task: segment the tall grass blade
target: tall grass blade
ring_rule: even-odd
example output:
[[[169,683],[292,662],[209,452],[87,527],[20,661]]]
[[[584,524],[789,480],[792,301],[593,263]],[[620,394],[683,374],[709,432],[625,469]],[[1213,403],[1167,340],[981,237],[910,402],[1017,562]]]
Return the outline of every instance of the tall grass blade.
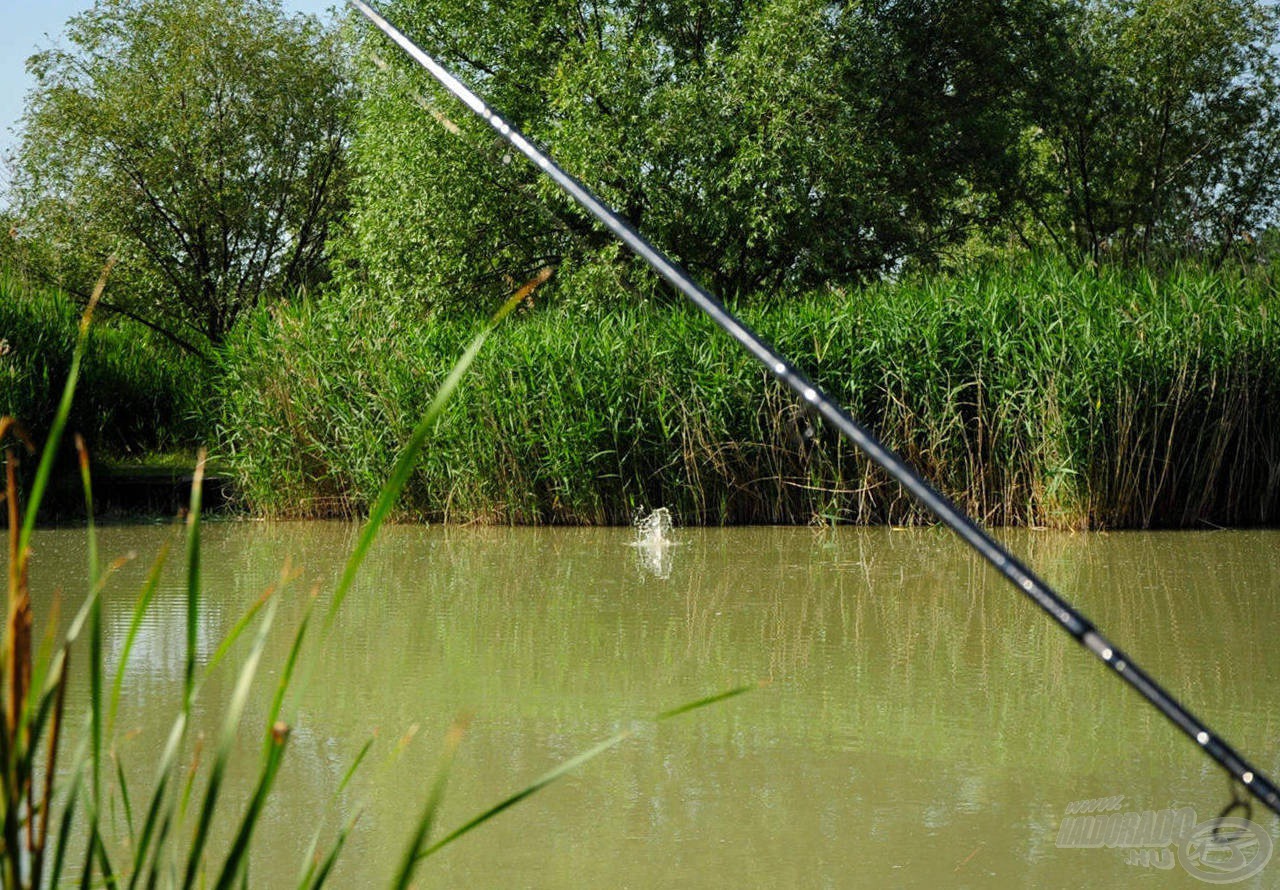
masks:
[[[361,814],[356,812],[344,825],[338,833],[334,846],[316,871],[314,880],[307,884],[302,885],[308,890],[319,890],[326,883],[349,836]]]
[[[373,747],[374,737],[369,737],[347,770],[335,791],[335,795],[340,794],[344,791]]]
[[[264,757],[270,755],[277,745],[277,729],[284,700],[298,662],[312,613],[312,606],[309,605],[296,633],[288,656],[280,677],[268,714],[266,722],[268,727],[266,739],[264,741]]]
[[[22,526],[17,548],[20,555],[26,553],[43,497],[51,476],[58,449],[70,412],[93,312],[105,289],[109,275],[116,262],[116,258],[112,257],[106,263],[94,288],[80,323],[77,342],[59,404],[49,431],[28,499],[27,512]]]
[[[315,881],[319,869],[323,870],[322,863],[317,858],[317,854],[322,828],[317,828],[305,854],[297,881],[298,890],[319,886]],[[334,809],[338,798],[346,788],[371,750],[374,742],[374,737],[369,737],[348,768],[332,795],[326,810],[330,811]],[[358,808],[350,819],[345,830],[349,832],[362,812]],[[326,859],[333,859],[336,855],[336,850],[331,850]],[[345,833],[340,833],[339,837],[345,841]]]
[[[95,812],[101,813],[101,773],[103,728],[102,647],[102,608],[100,595],[91,595],[92,605],[89,615],[89,663],[91,730],[91,740],[92,806]],[[88,555],[88,575],[90,591],[98,591],[100,582],[100,572],[88,451],[81,436],[76,434],[75,441],[86,509],[86,531]]]
[[[60,751],[61,731],[64,719],[67,683],[65,677],[60,674],[56,682],[56,697],[44,765],[44,788],[41,796],[42,806],[39,816],[40,822],[36,841],[33,851],[32,871],[34,875],[42,875],[48,839],[49,821],[55,789],[54,784],[57,772],[58,756]]]
[[[200,559],[200,515],[202,499],[202,485],[206,456],[203,448],[199,454],[193,475],[187,524],[186,648],[184,670],[184,708],[189,708],[194,686],[197,651],[201,582]]]
[[[165,542],[152,566],[134,607],[129,627],[122,645],[118,663],[113,681],[108,711],[107,728],[108,735],[114,731],[119,702],[123,687],[124,677],[141,625],[158,589],[162,571],[168,557],[169,543]]]
[[[273,599],[267,609],[250,653],[239,673],[221,730],[219,742],[211,768],[191,850],[188,856],[182,887],[189,888],[194,887],[202,864],[204,850],[219,799],[227,765],[234,747],[240,719],[248,699],[249,693],[274,617],[278,601]]]
[[[167,794],[187,724],[187,711],[179,713],[171,729],[159,761],[155,786],[150,799],[140,835],[137,839],[129,888],[135,888],[146,864],[158,827],[162,836],[172,810],[172,802]],[[152,874],[157,866],[153,861]]]
[[[92,887],[94,855],[97,843],[97,833],[91,824],[89,841],[85,851],[85,858],[82,865],[79,886],[79,890],[88,890]]]
[[[278,723],[273,725],[271,732],[271,746],[267,753],[265,764],[256,787],[215,886],[215,890],[229,890],[246,865],[250,842],[259,816],[273,785],[284,756],[289,730],[284,724]],[[247,873],[243,876],[247,882]]]
[[[637,730],[632,728],[620,732],[567,760],[543,775],[528,786],[479,814],[419,854],[418,859],[429,857],[444,847],[559,779],[633,736]],[[740,695],[754,689],[756,685],[744,685],[661,712],[651,720],[656,723],[664,722],[672,718]]]
[[[166,863],[161,859],[161,854],[168,849],[167,841],[173,826],[173,814],[171,810],[166,814],[156,838],[155,844],[157,852],[150,867],[146,886],[147,890],[157,890],[162,868]],[[176,885],[177,880],[176,869],[172,861],[168,861],[170,876],[168,886]]]
[[[464,735],[466,722],[460,719],[449,730],[430,792],[403,858],[400,868],[392,883],[395,890],[408,890],[416,867],[423,855],[422,848],[428,840],[440,805],[455,756]]]
[[[129,786],[123,768],[122,762],[117,758],[115,762],[117,783],[120,790],[121,800],[125,816],[127,830],[130,837],[134,835],[133,814]]]
[[[219,665],[265,605],[273,600],[274,590],[269,590],[252,605],[236,622],[222,639],[204,667],[207,674]]]
[[[81,766],[74,772],[60,818],[58,831],[53,850],[53,858],[49,874],[49,887],[61,887],[61,877],[65,864],[65,858],[70,846],[71,831],[77,811],[79,794],[83,784],[83,770]]]
[[[191,761],[186,770],[186,778],[183,784],[182,792],[178,802],[176,818],[179,823],[186,818],[193,795],[203,755],[203,746],[201,740],[196,745]]]
[[[739,696],[758,688],[760,684],[753,684],[741,686],[691,702],[676,707],[660,713],[654,718],[656,722],[664,722],[673,718],[695,710]]]
[[[28,695],[31,681],[31,613],[25,554],[18,541],[19,499],[16,475],[16,457],[11,449],[6,451],[5,471],[8,520],[9,569],[4,627],[0,642],[0,668],[3,672],[3,713],[0,724],[0,864],[4,872],[0,884],[20,888],[24,868],[22,843],[22,807],[31,812],[29,756],[34,744],[30,739],[27,712],[30,707]],[[14,423],[0,419],[0,429],[7,431]]]
[[[540,777],[528,786],[477,815],[419,854],[419,859],[428,857],[508,809],[629,738],[636,734],[636,729],[628,729],[618,733],[565,761]]]
[[[272,788],[283,757],[289,731],[287,725],[278,720],[285,696],[297,664],[311,615],[310,606],[295,634],[291,649],[277,686],[267,720],[268,730],[263,753],[264,766],[251,801],[216,884],[217,890],[228,890],[235,881],[245,860],[258,817]],[[247,882],[247,872],[242,877]]]
[[[103,885],[108,888],[115,888],[119,886],[104,842],[101,835],[101,827],[100,820],[95,814],[93,818],[94,844],[96,854],[95,858],[102,875]]]
[[[325,623],[326,630],[331,626],[379,529],[388,517],[414,468],[424,444],[435,428],[444,408],[491,333],[532,291],[541,281],[535,279],[510,297],[472,340],[446,377],[405,445],[401,450],[388,479],[381,489],[354,548],[346,563],[333,597]]]

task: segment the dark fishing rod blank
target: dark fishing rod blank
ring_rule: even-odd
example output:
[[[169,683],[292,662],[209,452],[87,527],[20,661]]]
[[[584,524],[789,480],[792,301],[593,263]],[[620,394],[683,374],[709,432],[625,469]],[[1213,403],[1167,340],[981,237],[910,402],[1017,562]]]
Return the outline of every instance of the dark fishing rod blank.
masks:
[[[1203,723],[1119,649],[1106,640],[1083,615],[973,520],[947,499],[795,367],[727,309],[718,299],[694,282],[687,273],[487,105],[481,98],[362,0],[348,0],[362,14],[475,113],[649,265],[662,278],[679,291],[815,411],[900,484],[1020,591],[1120,678],[1124,680],[1192,740],[1264,805],[1280,816],[1280,792],[1272,781]]]

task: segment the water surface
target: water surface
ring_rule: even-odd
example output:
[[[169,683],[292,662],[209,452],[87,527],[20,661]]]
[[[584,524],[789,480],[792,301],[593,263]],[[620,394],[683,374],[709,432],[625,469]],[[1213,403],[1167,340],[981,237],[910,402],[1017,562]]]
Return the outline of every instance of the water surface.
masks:
[[[288,708],[294,734],[253,865],[254,887],[288,887],[315,829],[329,833],[358,807],[365,810],[334,887],[384,886],[423,801],[443,737],[458,715],[470,715],[440,824],[446,831],[584,748],[657,711],[747,682],[765,681],[760,690],[648,730],[425,862],[418,886],[519,887],[1072,887],[1125,883],[1202,886],[1178,866],[1168,872],[1129,863],[1122,849],[1059,849],[1058,828],[1073,801],[1122,795],[1127,811],[1189,806],[1206,820],[1229,799],[1226,778],[1198,750],[942,530],[676,529],[676,547],[635,547],[631,530],[388,528]],[[1280,769],[1280,532],[1005,534],[1015,549],[1200,716],[1274,776]],[[329,523],[221,523],[205,526],[202,659],[287,565],[291,574],[257,694],[241,734],[249,751],[259,742],[275,675],[314,590],[322,609],[357,529]],[[151,773],[180,693],[185,601],[178,548],[132,659],[116,746],[137,793]],[[107,652],[116,658],[148,563],[174,530],[136,525],[102,530],[103,557],[137,553],[109,583]],[[77,601],[84,588],[84,532],[68,529],[38,532],[32,576],[42,615],[54,589]],[[220,668],[199,693],[200,725],[211,736],[231,691],[231,673]],[[334,798],[334,789],[365,740],[376,733],[374,752],[350,789]],[[1280,880],[1280,860],[1243,886],[1271,886]],[[1255,810],[1254,819],[1276,835],[1277,821]]]

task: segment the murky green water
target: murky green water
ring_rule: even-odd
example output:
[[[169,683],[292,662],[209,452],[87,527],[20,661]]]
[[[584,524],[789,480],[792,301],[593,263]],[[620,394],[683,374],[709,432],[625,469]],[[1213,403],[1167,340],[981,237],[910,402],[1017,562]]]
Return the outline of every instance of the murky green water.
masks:
[[[358,806],[366,808],[334,887],[382,886],[400,856],[448,727],[460,713],[472,718],[457,760],[441,824],[447,830],[638,717],[751,680],[769,681],[761,690],[648,730],[425,862],[419,887],[744,887],[1201,885],[1184,870],[1132,865],[1133,850],[1059,848],[1059,827],[1073,801],[1122,795],[1124,812],[1190,806],[1206,820],[1229,799],[1226,779],[1201,753],[942,531],[760,529],[676,531],[674,548],[638,549],[629,530],[394,528],[387,529],[304,682],[286,765],[254,859],[254,887],[288,887],[316,827],[331,831]],[[1009,533],[1013,546],[1116,641],[1266,771],[1280,768],[1280,531],[1087,535]],[[287,587],[261,686],[242,732],[247,747],[258,744],[273,680],[314,586],[328,592],[355,535],[351,525],[231,523],[206,526],[203,656],[289,563],[302,574]],[[185,596],[175,565],[141,634],[130,668],[117,747],[139,794],[153,767],[179,697]],[[102,531],[103,556],[138,553],[110,582],[108,653],[117,654],[146,565],[172,530],[126,526]],[[84,533],[60,529],[37,534],[33,586],[78,600],[84,585]],[[210,735],[231,692],[230,673],[219,669],[200,693],[201,724]],[[379,741],[356,782],[334,801],[333,790],[363,743],[375,731]],[[1278,860],[1244,887],[1280,884]],[[1279,839],[1277,820],[1255,810],[1254,819]]]

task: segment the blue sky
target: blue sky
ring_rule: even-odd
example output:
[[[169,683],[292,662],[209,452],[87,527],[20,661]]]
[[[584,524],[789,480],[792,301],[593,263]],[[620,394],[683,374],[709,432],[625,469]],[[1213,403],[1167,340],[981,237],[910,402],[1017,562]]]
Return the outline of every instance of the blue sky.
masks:
[[[56,44],[66,19],[93,6],[93,0],[0,0],[0,79],[0,159],[8,155],[15,146],[15,130],[22,112],[24,97],[31,85],[25,70],[25,60],[37,50]],[[339,0],[282,0],[286,10],[305,12],[324,16],[331,7],[342,5]],[[0,162],[0,187],[9,181],[7,169]]]

